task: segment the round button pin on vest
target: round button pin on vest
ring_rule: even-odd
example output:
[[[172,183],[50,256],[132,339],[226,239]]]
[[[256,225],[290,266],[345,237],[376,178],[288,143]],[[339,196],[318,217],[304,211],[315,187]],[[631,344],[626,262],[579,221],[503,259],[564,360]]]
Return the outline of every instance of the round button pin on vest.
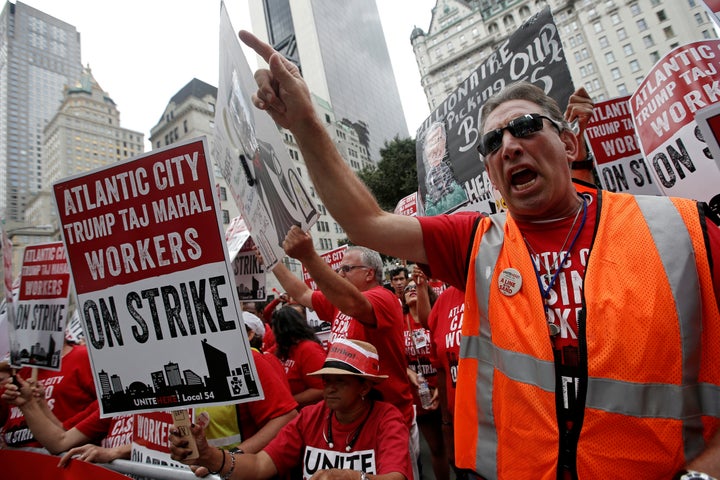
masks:
[[[522,277],[519,271],[514,268],[505,268],[500,274],[498,280],[498,287],[501,293],[507,296],[512,296],[518,293],[522,285]]]

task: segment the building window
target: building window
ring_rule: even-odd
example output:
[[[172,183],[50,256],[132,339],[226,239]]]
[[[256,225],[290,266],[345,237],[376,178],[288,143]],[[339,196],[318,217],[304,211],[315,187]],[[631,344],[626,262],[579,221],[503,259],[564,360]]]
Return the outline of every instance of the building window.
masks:
[[[629,64],[630,66],[631,72],[636,72],[640,70],[640,66],[638,61],[636,60],[631,60]]]
[[[667,20],[667,16],[664,10],[660,10],[656,12],[658,19],[661,22]]]
[[[593,23],[593,27],[595,32],[598,33],[603,31],[603,28],[601,22],[598,21],[598,22]]]
[[[627,95],[628,93],[626,86],[624,83],[622,83],[617,86],[619,94],[622,95]]]
[[[597,40],[599,40],[599,44],[601,47],[602,48],[606,48],[609,46],[609,42],[606,36],[602,36]]]
[[[668,26],[663,29],[666,39],[669,39],[675,37],[675,35],[672,26]]]
[[[649,48],[650,47],[654,46],[655,44],[651,35],[649,34],[643,37],[644,46]]]
[[[634,54],[634,51],[631,44],[627,44],[623,46],[623,50],[625,54],[625,55],[629,56]]]
[[[227,192],[225,187],[220,187],[219,192],[220,200],[222,201],[226,201],[227,199]]]
[[[630,5],[630,9],[633,16],[642,13],[642,12],[638,4],[639,3],[634,3]]]
[[[651,5],[653,6],[657,6],[661,4],[661,0],[651,0]]]
[[[613,52],[607,52],[605,55],[606,63],[610,64],[616,62]]]
[[[645,20],[644,19],[640,19],[636,21],[636,25],[637,25],[639,31],[644,31],[648,29],[647,24]]]
[[[223,225],[224,224],[229,224],[230,222],[229,210],[222,210]]]
[[[624,27],[622,27],[617,30],[618,39],[621,40],[623,40],[627,38],[627,35],[626,31]]]
[[[699,13],[695,13],[694,16],[695,19],[697,24],[700,25],[704,23],[704,21],[701,14]]]
[[[619,17],[618,13],[613,13],[611,16],[611,20],[613,25],[616,25],[620,23],[621,22],[620,15]]]
[[[688,0],[688,3],[691,8],[695,7],[696,5],[696,4],[695,0]]]
[[[615,67],[611,69],[611,74],[613,79],[616,80],[620,78],[621,76],[619,68]]]
[[[650,53],[650,58],[653,63],[656,63],[660,58],[659,53],[656,51],[654,51]]]

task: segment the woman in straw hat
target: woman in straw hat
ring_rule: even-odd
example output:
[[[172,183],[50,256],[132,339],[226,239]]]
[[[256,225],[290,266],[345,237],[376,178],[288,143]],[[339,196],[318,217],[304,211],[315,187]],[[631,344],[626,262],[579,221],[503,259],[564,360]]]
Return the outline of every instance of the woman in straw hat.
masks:
[[[228,452],[208,446],[201,426],[195,425],[191,428],[200,454],[199,459],[185,462],[186,457],[191,454],[187,441],[179,437],[176,429],[171,429],[172,459],[196,465],[192,467],[199,476],[207,473],[205,469],[226,479],[268,479],[278,474],[283,475],[300,466],[303,479],[324,480],[338,479],[357,480],[373,479],[384,480],[400,480],[410,478],[408,443],[408,430],[399,411],[392,405],[376,399],[377,394],[373,387],[388,376],[381,375],[377,350],[370,344],[362,341],[339,339],[332,344],[322,368],[309,374],[321,376],[324,385],[322,402],[304,408],[298,416],[285,426],[267,447],[257,454],[244,454],[240,451]]]

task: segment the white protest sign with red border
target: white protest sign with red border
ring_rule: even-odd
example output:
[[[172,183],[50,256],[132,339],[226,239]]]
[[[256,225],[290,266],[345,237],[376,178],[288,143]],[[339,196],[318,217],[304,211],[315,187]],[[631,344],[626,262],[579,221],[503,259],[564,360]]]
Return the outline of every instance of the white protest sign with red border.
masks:
[[[720,68],[720,40],[705,40],[687,44],[674,49],[657,62],[631,97],[630,106],[637,134],[649,168],[663,194],[709,202],[720,193],[720,170],[711,156],[695,119],[695,112],[720,100],[720,84],[717,79]]]
[[[342,245],[342,246],[324,253],[320,254],[320,257],[324,259],[333,270],[337,269],[347,250],[347,245]],[[313,290],[318,290],[317,285],[303,264],[302,271],[303,280],[307,286]]]
[[[19,368],[24,365],[56,371],[60,371],[67,316],[70,282],[70,274],[62,241],[50,243],[26,246],[24,253],[20,279],[20,286],[14,322],[10,323],[11,365]]]
[[[213,148],[213,157],[218,166],[263,258],[266,268],[270,270],[285,256],[281,243],[292,226],[296,225],[306,231],[316,222],[319,215],[316,206],[307,191],[302,178],[294,167],[276,125],[268,115],[252,106],[251,96],[258,89],[253,74],[245,58],[235,29],[231,25],[225,4],[221,2],[220,35],[220,68]]]
[[[401,199],[397,204],[394,210],[394,214],[409,216],[418,216],[418,194],[419,193],[415,192]]]
[[[77,295],[77,305],[84,328],[103,416],[159,410],[174,410],[181,406],[224,404],[255,400],[262,395],[243,324],[214,189],[211,163],[207,156],[207,140],[203,137],[151,152],[126,161],[56,182],[53,187],[57,210]]]
[[[585,136],[595,161],[595,165],[602,188],[609,191],[642,194],[658,195],[662,194],[655,182],[654,177],[649,171],[642,154],[630,113],[628,102],[630,96],[624,96],[595,104],[592,116],[585,130]]]
[[[255,253],[255,245],[242,217],[238,216],[232,219],[225,233],[226,240],[233,267],[233,271],[239,300],[244,302],[266,300],[266,272],[264,266],[257,259]]]

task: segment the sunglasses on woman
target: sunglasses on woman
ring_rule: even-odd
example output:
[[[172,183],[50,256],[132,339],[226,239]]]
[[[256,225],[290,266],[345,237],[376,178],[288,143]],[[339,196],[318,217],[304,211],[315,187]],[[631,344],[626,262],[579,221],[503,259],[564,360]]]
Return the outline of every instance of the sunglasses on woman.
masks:
[[[484,134],[480,139],[477,149],[481,155],[486,156],[496,151],[502,146],[503,132],[507,129],[515,138],[524,138],[543,129],[544,125],[543,119],[548,120],[560,133],[563,129],[562,125],[550,118],[540,114],[534,113],[532,114],[525,114],[510,121],[505,127],[492,130]]]

